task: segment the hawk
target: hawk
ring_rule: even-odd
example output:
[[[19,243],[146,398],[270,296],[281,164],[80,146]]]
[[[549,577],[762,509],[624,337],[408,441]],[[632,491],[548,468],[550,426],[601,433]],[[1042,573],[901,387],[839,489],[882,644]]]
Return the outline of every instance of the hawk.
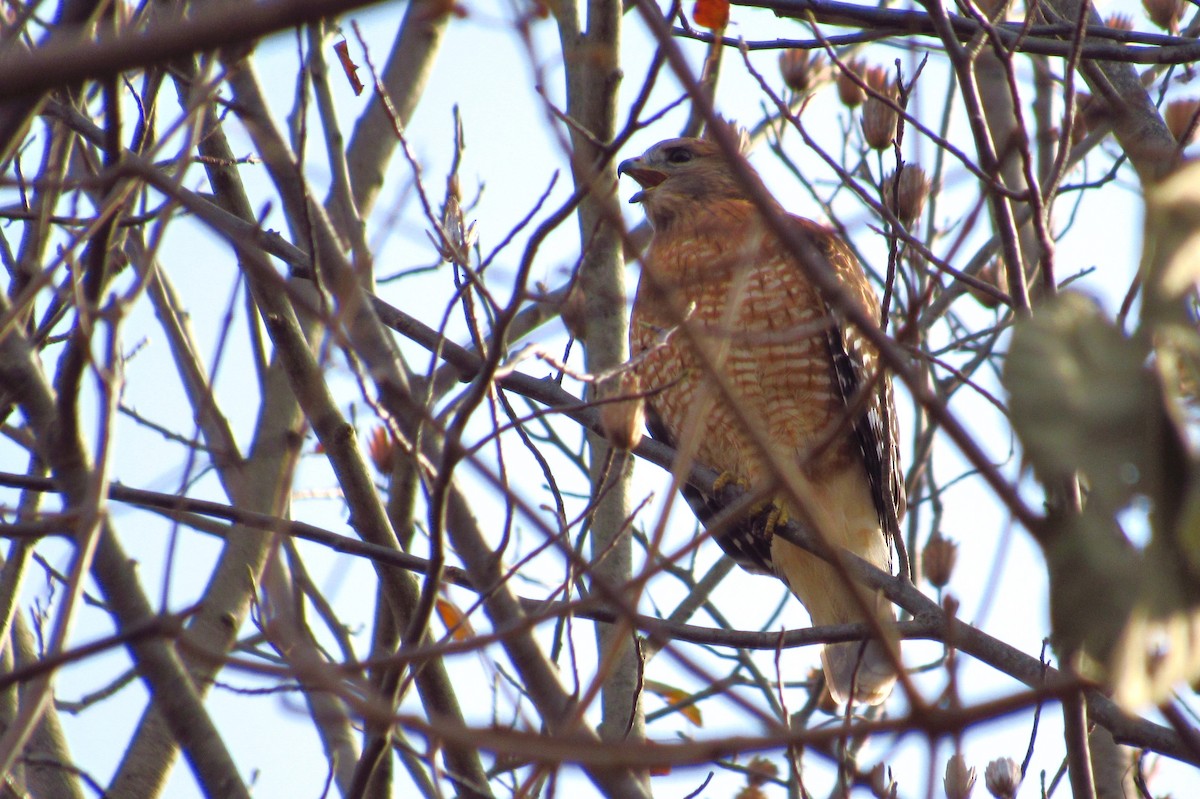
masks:
[[[777,575],[806,607],[815,626],[865,621],[858,591],[882,622],[895,620],[890,602],[842,579],[831,565],[772,533],[782,517],[814,527],[832,547],[843,547],[884,570],[890,570],[889,534],[894,536],[905,509],[891,381],[881,369],[877,351],[826,302],[795,255],[774,235],[716,143],[706,139],[681,138],[664,141],[619,165],[618,173],[632,177],[641,188],[629,201],[641,204],[653,230],[630,320],[631,368],[645,392],[650,433],[747,488],[771,491],[768,505],[716,528],[716,542],[745,569]],[[879,704],[889,695],[897,675],[883,643],[876,640],[826,645],[821,655],[828,686],[835,700]],[[879,302],[853,252],[834,233],[808,219],[784,217],[819,248],[836,277],[866,313],[878,315]],[[753,426],[792,470],[806,508],[784,501],[761,450],[750,435]],[[686,485],[683,494],[706,526],[721,509],[714,498]],[[717,387],[714,370],[736,400],[736,409]]]

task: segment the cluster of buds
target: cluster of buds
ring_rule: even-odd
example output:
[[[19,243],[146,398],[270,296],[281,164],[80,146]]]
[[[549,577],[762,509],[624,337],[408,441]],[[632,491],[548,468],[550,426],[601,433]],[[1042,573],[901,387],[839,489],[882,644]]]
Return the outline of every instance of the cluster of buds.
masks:
[[[863,76],[870,91],[863,105],[862,116],[862,127],[864,138],[869,146],[880,151],[885,150],[891,146],[895,138],[898,121],[898,111],[893,107],[898,95],[898,91],[887,70],[882,67],[870,67]]]
[[[1143,0],[1143,6],[1148,17],[1154,25],[1172,34],[1178,33],[1185,8],[1185,0]]]
[[[884,206],[906,227],[911,228],[922,212],[931,187],[930,180],[922,168],[914,165],[905,165],[898,174],[893,172],[884,178],[881,188]]]
[[[797,93],[806,93],[811,91],[819,85],[825,76],[826,69],[823,57],[819,54],[814,55],[808,49],[790,49],[782,51],[779,57],[779,67],[781,75],[788,88]]]
[[[976,781],[976,771],[974,767],[968,767],[964,758],[961,754],[955,754],[947,761],[943,783],[947,799],[969,799]]]
[[[958,544],[941,536],[940,533],[935,532],[928,541],[922,552],[921,561],[923,574],[932,585],[940,589],[945,587],[949,582],[953,572],[956,561]]]
[[[1014,799],[1022,780],[1021,765],[1011,758],[1004,757],[990,761],[985,770],[985,787],[995,799]],[[962,754],[956,754],[947,761],[943,783],[947,799],[968,799],[973,791],[976,780],[976,768],[967,766]]]
[[[1164,116],[1167,127],[1176,140],[1182,147],[1190,144],[1196,137],[1198,124],[1197,119],[1200,115],[1200,99],[1194,98],[1171,101],[1167,106]]]

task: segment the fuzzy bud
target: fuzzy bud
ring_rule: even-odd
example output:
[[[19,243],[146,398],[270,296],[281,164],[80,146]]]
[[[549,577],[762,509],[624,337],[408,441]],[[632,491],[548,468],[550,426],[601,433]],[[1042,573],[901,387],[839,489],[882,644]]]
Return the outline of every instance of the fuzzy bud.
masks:
[[[919,166],[905,165],[898,175],[892,173],[885,178],[882,185],[883,199],[884,204],[905,227],[911,227],[919,217],[924,207],[931,185],[929,178]]]
[[[779,68],[785,84],[792,90],[799,93],[810,91],[819,83],[819,79],[824,66],[823,60],[819,54],[815,56],[805,49],[790,49],[782,52],[779,57]]]
[[[1122,13],[1114,13],[1105,20],[1105,25],[1112,30],[1130,32],[1133,30],[1133,21],[1130,15]]]
[[[865,90],[851,77],[851,73],[862,81],[866,68],[862,61],[855,59],[846,64],[844,69],[839,69],[836,81],[837,89],[840,101],[849,108],[855,108],[861,105],[866,99],[867,95]]]
[[[976,780],[976,770],[972,767],[968,767],[965,760],[961,754],[956,754],[947,761],[944,779],[944,788],[947,799],[969,799]]]
[[[875,764],[867,775],[871,790],[874,796],[895,799],[897,791],[897,784],[891,777],[890,771],[883,762]]]
[[[600,403],[599,408],[600,424],[606,439],[617,449],[631,450],[641,442],[645,422],[644,399],[640,396],[641,390],[640,381],[635,373],[626,370],[597,380],[595,396]]]
[[[1200,99],[1193,98],[1172,101],[1168,104],[1164,115],[1166,124],[1176,141],[1185,146],[1189,144],[1195,139],[1197,131],[1196,119],[1200,112]]]
[[[1143,7],[1150,21],[1156,26],[1173,34],[1177,33],[1184,12],[1185,0],[1143,0]]]
[[[896,88],[889,78],[887,70],[881,67],[870,67],[865,74],[865,81],[874,93],[869,92],[862,109],[862,127],[864,138],[871,148],[882,151],[891,146],[895,137],[898,120],[898,114],[889,101],[894,101],[897,96]]]
[[[746,777],[748,784],[759,786],[765,785],[769,781],[779,777],[779,768],[775,763],[764,757],[755,757],[746,765]]]
[[[379,472],[386,475],[390,473],[396,456],[395,440],[386,426],[380,425],[372,431],[368,445],[368,451],[372,463]]]
[[[980,269],[976,276],[978,280],[996,288],[1001,291],[1005,290],[1006,273],[1002,264],[998,260],[993,260]],[[968,291],[974,299],[986,308],[993,309],[999,307],[1000,301],[997,297],[970,285]]]
[[[990,762],[985,769],[985,786],[995,799],[1015,799],[1017,790],[1021,782],[1022,777],[1020,764],[1011,758],[999,758]]]
[[[935,533],[927,543],[922,553],[922,569],[927,580],[934,586],[940,589],[945,587],[950,580],[955,565],[958,545],[943,537],[939,533]]]

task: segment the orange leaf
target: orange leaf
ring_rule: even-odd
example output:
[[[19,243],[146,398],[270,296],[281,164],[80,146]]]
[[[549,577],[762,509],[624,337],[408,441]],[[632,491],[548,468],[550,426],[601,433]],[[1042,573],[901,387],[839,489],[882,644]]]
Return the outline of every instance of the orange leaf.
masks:
[[[383,474],[387,474],[391,471],[394,454],[394,440],[386,426],[380,425],[371,431],[368,447],[371,460],[376,469]]]
[[[459,641],[466,640],[474,634],[469,622],[457,607],[450,601],[439,597],[436,601],[436,609],[443,624],[450,633],[453,639]]]
[[[698,25],[716,31],[725,28],[729,20],[730,10],[729,0],[696,0],[693,10],[693,20]]]
[[[682,706],[674,708],[698,728],[703,726],[702,714],[697,705],[690,702],[692,695],[680,689],[652,680],[646,680],[645,689],[664,699],[669,704]]]

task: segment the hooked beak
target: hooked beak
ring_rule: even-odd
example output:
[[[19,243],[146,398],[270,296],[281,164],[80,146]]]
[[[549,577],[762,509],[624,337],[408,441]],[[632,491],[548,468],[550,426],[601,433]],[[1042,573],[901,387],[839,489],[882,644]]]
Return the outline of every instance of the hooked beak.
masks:
[[[642,190],[637,192],[630,198],[629,203],[637,203],[642,201],[649,191],[666,180],[667,174],[661,170],[646,166],[640,157],[625,160],[619,164],[617,170],[618,176],[627,174],[638,183]]]

